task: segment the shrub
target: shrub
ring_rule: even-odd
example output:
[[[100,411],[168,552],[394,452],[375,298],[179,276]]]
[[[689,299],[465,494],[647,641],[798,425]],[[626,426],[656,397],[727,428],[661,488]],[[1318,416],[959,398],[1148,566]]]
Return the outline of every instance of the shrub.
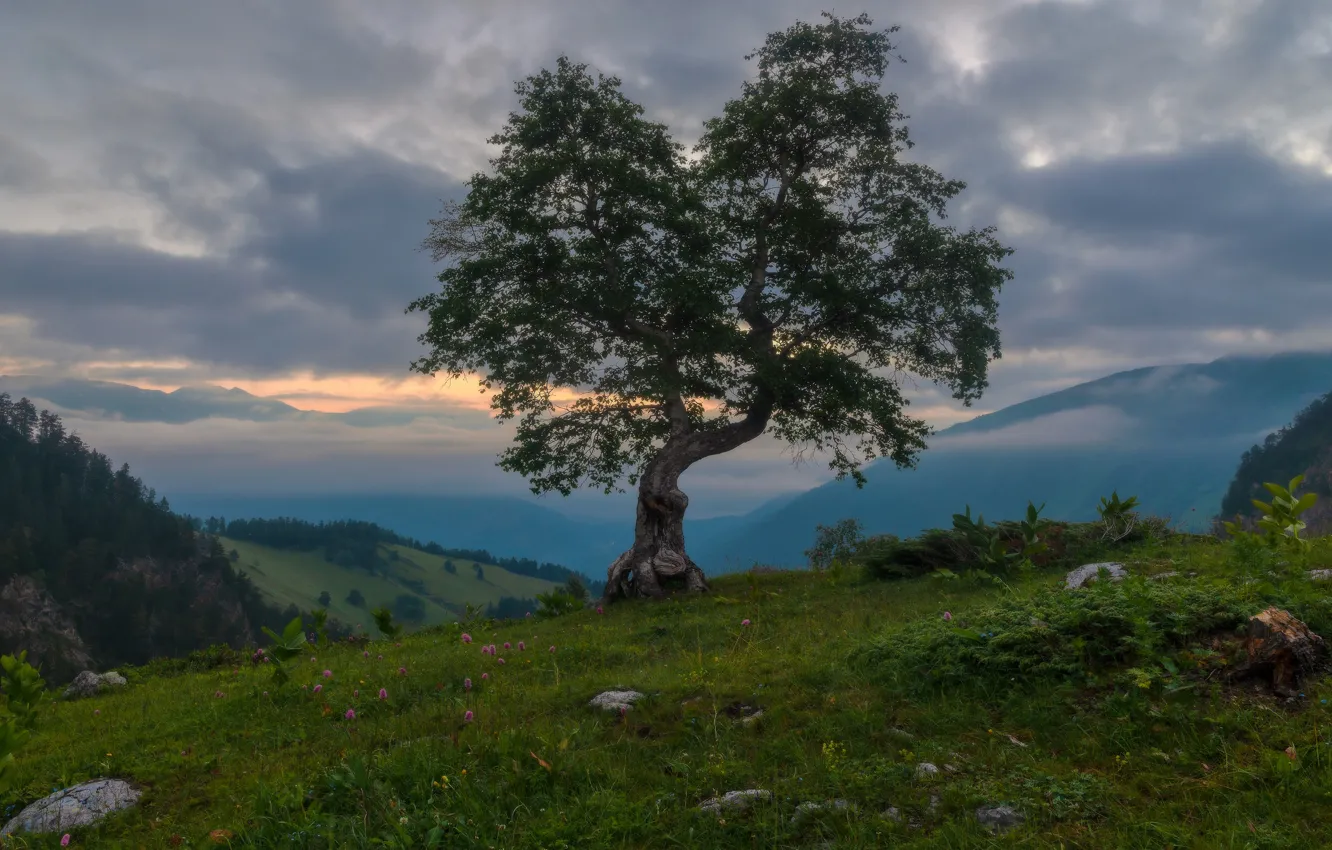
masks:
[[[878,677],[911,687],[1020,680],[1071,679],[1082,682],[1112,668],[1146,662],[1153,665],[1164,656],[1205,635],[1240,627],[1254,610],[1255,601],[1229,583],[1164,583],[1132,578],[1119,583],[1097,582],[1087,591],[1046,593],[1030,599],[1009,599],[975,613],[960,623],[931,619],[872,638],[852,658]]]

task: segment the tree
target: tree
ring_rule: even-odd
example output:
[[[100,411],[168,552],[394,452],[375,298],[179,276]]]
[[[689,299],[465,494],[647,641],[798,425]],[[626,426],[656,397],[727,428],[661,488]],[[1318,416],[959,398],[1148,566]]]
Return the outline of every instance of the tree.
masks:
[[[444,560],[443,567],[446,572],[452,574],[456,574],[456,566],[452,560]]]
[[[321,592],[318,598],[318,601],[320,605],[326,608],[331,604],[331,594],[326,590]]]
[[[346,598],[347,603],[355,607],[363,607],[365,604],[365,599],[362,593],[358,589],[352,588]]]
[[[421,341],[431,350],[411,367],[423,374],[481,372],[499,421],[519,418],[515,445],[500,455],[499,467],[528,477],[534,493],[597,485],[609,494],[629,467],[628,483],[638,487],[635,541],[608,569],[605,597],[660,596],[666,583],[706,591],[704,572],[686,555],[682,523],[689,500],[678,486],[681,474],[700,460],[736,449],[764,433],[832,453],[830,468],[864,486],[861,464],[880,455],[912,467],[930,428],[906,416],[896,377],[903,370],[948,386],[968,406],[986,388],[988,360],[999,356],[996,294],[1013,273],[996,265],[1013,251],[995,241],[993,227],[961,233],[932,220],[966,185],[898,157],[910,144],[895,95],[879,92],[895,29],[871,33],[867,15],[845,21],[825,12],[823,25],[799,24],[770,36],[757,52],[759,75],[706,126],[692,159],[620,92],[617,77],[591,76],[567,58],[516,86],[523,107],[490,142],[503,147],[489,174],[473,175],[465,201],[447,203],[422,247],[455,262],[438,276],[443,290],[417,299],[407,309],[429,314]],[[572,387],[580,396],[556,407],[554,387]],[[860,435],[854,450],[843,439]]]

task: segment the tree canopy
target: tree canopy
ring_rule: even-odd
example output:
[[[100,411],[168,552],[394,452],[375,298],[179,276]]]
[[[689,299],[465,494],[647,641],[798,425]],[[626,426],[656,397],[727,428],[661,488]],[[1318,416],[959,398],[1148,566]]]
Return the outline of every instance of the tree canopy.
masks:
[[[999,357],[995,294],[1012,273],[996,265],[1012,251],[996,242],[991,228],[961,232],[933,221],[965,186],[900,155],[911,146],[895,96],[878,90],[893,48],[888,31],[867,31],[868,16],[843,21],[825,12],[822,26],[801,23],[769,37],[757,55],[759,75],[706,126],[691,158],[619,90],[618,77],[592,76],[568,58],[516,85],[523,107],[491,141],[502,148],[490,174],[473,175],[465,201],[448,203],[423,246],[453,263],[438,276],[443,290],[418,299],[407,309],[428,313],[427,355],[411,365],[425,374],[480,372],[500,421],[520,417],[515,445],[502,454],[499,466],[528,476],[533,490],[567,493],[584,484],[614,489],[627,469],[630,485],[667,442],[688,443],[684,464],[729,450],[771,428],[778,439],[832,451],[831,469],[865,483],[860,464],[881,455],[908,466],[929,428],[907,417],[895,377],[903,371],[947,385],[967,405],[985,389],[988,360]],[[556,386],[580,392],[571,402],[554,395]],[[859,434],[859,457],[844,439]]]

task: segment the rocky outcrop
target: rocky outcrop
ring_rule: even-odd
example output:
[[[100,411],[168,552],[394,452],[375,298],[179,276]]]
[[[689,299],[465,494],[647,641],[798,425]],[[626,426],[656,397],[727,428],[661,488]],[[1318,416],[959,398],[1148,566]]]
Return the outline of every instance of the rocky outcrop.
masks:
[[[1121,581],[1127,574],[1122,564],[1114,562],[1105,562],[1083,565],[1069,572],[1066,577],[1066,585],[1068,589],[1075,589],[1083,587],[1088,583],[1097,580],[1102,569],[1106,570],[1111,581]]]
[[[38,668],[48,682],[68,681],[78,672],[92,666],[92,656],[70,619],[49,592],[30,576],[18,575],[11,578],[0,591],[0,653],[15,654],[26,649],[28,663]]]
[[[0,834],[9,835],[15,832],[48,833],[64,831],[93,824],[114,811],[134,805],[142,793],[126,781],[115,779],[96,779],[54,793],[29,805],[6,824]]]
[[[127,680],[115,671],[99,674],[90,670],[85,670],[77,675],[74,680],[65,690],[63,696],[68,699],[74,699],[94,696],[103,691],[118,687],[122,687],[127,684]]]

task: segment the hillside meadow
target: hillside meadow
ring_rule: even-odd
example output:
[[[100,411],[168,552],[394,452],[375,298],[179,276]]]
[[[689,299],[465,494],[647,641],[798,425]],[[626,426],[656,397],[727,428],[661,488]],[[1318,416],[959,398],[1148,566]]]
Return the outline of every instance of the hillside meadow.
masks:
[[[1307,551],[1269,551],[1205,537],[1162,532],[1126,545],[1095,544],[1068,557],[1122,562],[1130,577],[1064,590],[1065,562],[999,576],[966,570],[887,580],[870,564],[836,562],[827,570],[729,575],[714,580],[711,594],[593,608],[554,618],[450,623],[402,637],[314,647],[290,663],[291,681],[277,685],[270,663],[252,663],[247,652],[215,655],[216,669],[187,673],[167,664],[126,671],[129,687],[87,699],[44,704],[35,738],[19,751],[9,813],[57,788],[95,777],[126,777],[145,789],[140,804],[69,836],[72,847],[836,848],[1311,848],[1332,844],[1332,753],[1329,749],[1332,689],[1322,674],[1304,682],[1298,697],[1278,698],[1261,682],[1228,682],[1248,618],[1271,604],[1283,607],[1324,635],[1332,630],[1332,600],[1307,569],[1332,565],[1332,541],[1318,538]],[[632,689],[644,695],[624,711],[594,709],[588,701],[607,689]],[[744,808],[699,809],[712,797],[752,789],[770,792]],[[1018,825],[996,832],[979,823],[977,809],[1000,806],[1018,814]],[[55,847],[60,835],[7,838],[5,847]]]
[[[505,597],[533,599],[560,586],[551,581],[513,574],[499,566],[452,558],[457,573],[448,573],[443,566],[446,558],[398,544],[381,544],[378,551],[386,559],[395,552],[397,560],[389,562],[389,574],[376,574],[326,561],[321,551],[293,551],[220,536],[223,549],[240,554],[234,566],[246,573],[268,602],[281,606],[294,604],[306,611],[318,607],[321,592],[329,592],[328,616],[349,625],[372,623],[369,611],[380,606],[392,607],[395,598],[403,593],[423,598],[425,615],[421,625],[435,625],[454,621],[467,604],[482,608]],[[346,601],[353,588],[361,592],[366,601],[360,608]],[[475,567],[481,566],[484,578],[477,580]]]

